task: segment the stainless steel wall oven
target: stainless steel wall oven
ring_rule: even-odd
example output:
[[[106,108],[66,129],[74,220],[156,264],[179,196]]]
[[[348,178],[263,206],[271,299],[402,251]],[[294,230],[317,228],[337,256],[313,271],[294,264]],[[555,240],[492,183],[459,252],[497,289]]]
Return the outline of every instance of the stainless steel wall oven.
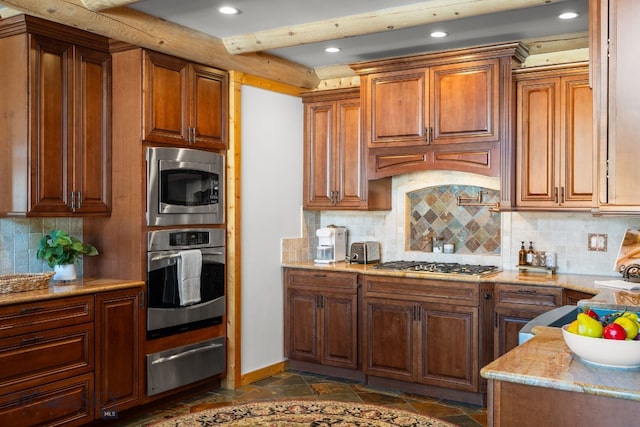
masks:
[[[225,229],[199,228],[195,229],[163,229],[148,232],[147,277],[147,339],[152,340],[204,327],[223,323],[225,307]],[[220,374],[226,370],[226,336],[218,336],[187,345],[177,347],[146,355],[147,371],[147,395],[153,395]]]

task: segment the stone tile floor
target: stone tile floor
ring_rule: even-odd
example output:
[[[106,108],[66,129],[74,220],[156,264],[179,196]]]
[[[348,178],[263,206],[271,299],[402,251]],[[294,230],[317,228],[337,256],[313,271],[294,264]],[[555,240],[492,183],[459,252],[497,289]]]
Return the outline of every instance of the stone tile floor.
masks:
[[[306,399],[321,400],[332,400],[376,404],[409,411],[435,417],[463,427],[485,427],[487,423],[486,408],[467,404],[405,393],[400,391],[368,387],[362,383],[298,371],[287,371],[234,390],[219,389],[194,396],[165,408],[155,410],[139,417],[121,421],[111,425],[118,426],[144,426],[157,421],[207,409],[256,401]]]

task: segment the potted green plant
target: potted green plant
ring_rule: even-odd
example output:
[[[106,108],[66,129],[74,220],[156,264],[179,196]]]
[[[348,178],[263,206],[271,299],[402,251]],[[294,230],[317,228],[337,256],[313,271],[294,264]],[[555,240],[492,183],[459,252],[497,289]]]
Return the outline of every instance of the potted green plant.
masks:
[[[66,231],[60,230],[52,230],[42,237],[39,244],[39,248],[37,252],[37,258],[46,262],[56,273],[53,278],[55,280],[72,280],[76,279],[75,262],[84,255],[93,256],[98,254],[97,249],[90,244],[83,243],[75,237],[69,235]]]

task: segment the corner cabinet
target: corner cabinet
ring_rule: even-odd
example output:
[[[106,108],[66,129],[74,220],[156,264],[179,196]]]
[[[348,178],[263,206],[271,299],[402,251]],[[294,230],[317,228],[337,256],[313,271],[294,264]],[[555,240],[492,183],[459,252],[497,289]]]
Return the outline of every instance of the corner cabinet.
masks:
[[[307,362],[327,366],[354,370],[359,368],[358,335],[358,319],[357,315],[358,297],[358,282],[356,273],[334,272],[326,272],[315,270],[293,269],[286,268],[284,272],[285,288],[284,314],[285,342],[285,356],[294,361]]]
[[[148,142],[155,142],[196,148],[219,149],[226,149],[228,138],[228,76],[227,72],[203,65],[192,63],[181,59],[150,51],[144,51],[144,73],[143,90],[144,96],[143,109],[143,139]]]
[[[0,21],[0,49],[3,53],[2,60],[3,77],[0,81],[0,116],[5,117],[0,123],[5,153],[0,160],[0,175],[6,186],[0,197],[0,213],[7,215],[46,216],[109,215],[111,199],[111,58],[108,48],[108,39],[24,15],[20,15]]]
[[[640,93],[640,80],[637,75],[640,65],[640,57],[632,53],[637,51],[637,41],[640,37],[640,27],[637,22],[637,18],[640,14],[640,2],[632,0],[590,0],[590,48],[592,72],[595,101],[596,140],[598,151],[598,192],[597,203],[594,209],[594,214],[640,214],[640,193],[637,186],[640,181],[640,169],[638,165],[638,136],[640,132],[640,111],[638,107],[638,93]]]
[[[594,194],[593,187],[594,168],[593,149],[593,112],[592,91],[589,85],[588,63],[515,70],[517,112],[516,117],[516,183],[516,205],[519,210],[591,210]]]
[[[370,275],[362,277],[363,295],[362,324],[363,328],[363,369],[370,383],[393,385],[393,383],[385,383],[385,379],[416,383],[424,386],[439,388],[461,400],[478,403],[484,402],[485,383],[479,375],[480,368],[493,359],[486,344],[491,342],[491,336],[487,335],[491,309],[491,291],[476,283],[450,282],[445,281],[387,277]]]
[[[304,109],[304,184],[303,197],[305,209],[319,209],[336,210],[343,209],[366,210],[391,210],[391,180],[387,179],[371,181],[367,180],[365,151],[361,139],[359,88],[308,93],[303,95]]]
[[[369,178],[379,178],[418,170],[447,169],[478,173],[490,176],[499,176],[501,144],[509,144],[510,102],[509,98],[512,62],[521,62],[527,54],[522,44],[514,43],[400,58],[391,60],[352,64],[352,68],[361,76],[361,98],[363,102],[363,134],[368,147]]]

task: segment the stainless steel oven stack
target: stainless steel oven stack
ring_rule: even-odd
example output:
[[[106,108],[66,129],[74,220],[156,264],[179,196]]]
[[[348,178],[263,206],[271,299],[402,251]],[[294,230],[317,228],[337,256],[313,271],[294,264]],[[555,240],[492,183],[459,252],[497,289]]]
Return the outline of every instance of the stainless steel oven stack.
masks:
[[[164,229],[148,231],[147,277],[147,339],[151,340],[199,328],[222,323],[225,310],[225,229],[201,228],[203,229]],[[226,367],[225,337],[215,337],[202,342],[147,355],[147,394],[152,395],[219,374],[225,371]],[[179,280],[178,265],[183,254],[180,252],[195,249],[200,250],[202,262],[200,278],[199,301],[191,304],[181,305],[179,293]]]

